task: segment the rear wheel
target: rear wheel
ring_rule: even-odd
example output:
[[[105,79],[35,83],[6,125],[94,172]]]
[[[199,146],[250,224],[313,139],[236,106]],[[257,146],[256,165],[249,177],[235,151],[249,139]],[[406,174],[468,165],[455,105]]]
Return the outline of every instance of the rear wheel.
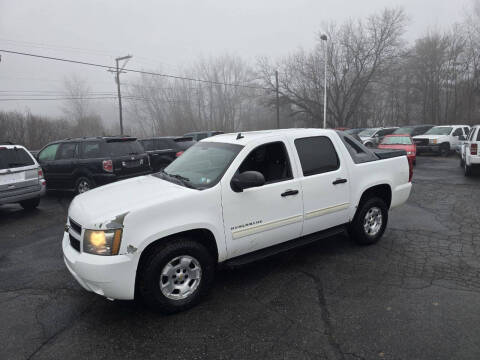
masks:
[[[26,210],[33,210],[38,207],[38,206],[40,202],[40,198],[36,198],[32,199],[26,200],[20,202],[20,205]]]
[[[204,246],[190,239],[177,239],[158,247],[145,261],[141,266],[139,274],[139,293],[148,306],[163,313],[173,313],[189,309],[198,303],[209,291],[213,282],[215,266],[212,256]]]
[[[78,178],[75,184],[75,191],[77,194],[81,194],[90,190],[93,188],[94,188],[94,184],[93,180],[83,176]]]
[[[465,163],[463,158],[461,154],[460,156],[460,167],[464,167]]]
[[[362,245],[369,245],[378,242],[384,233],[388,220],[388,209],[384,200],[377,197],[373,197],[361,203],[351,224],[349,230],[350,236],[358,243]]]

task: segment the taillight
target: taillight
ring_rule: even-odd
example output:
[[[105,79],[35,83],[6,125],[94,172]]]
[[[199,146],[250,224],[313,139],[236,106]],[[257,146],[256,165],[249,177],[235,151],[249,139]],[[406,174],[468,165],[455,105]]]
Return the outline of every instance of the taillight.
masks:
[[[103,160],[102,164],[103,168],[104,171],[109,172],[113,172],[113,164],[112,160]]]
[[[411,182],[412,181],[413,173],[413,161],[412,159],[408,159],[409,167],[409,178],[408,182]]]
[[[471,156],[472,155],[477,155],[478,147],[478,145],[476,144],[471,144],[470,149]]]
[[[176,153],[176,157],[178,157],[182,155],[184,151],[180,151]]]
[[[43,178],[43,171],[40,167],[38,170],[38,178]]]

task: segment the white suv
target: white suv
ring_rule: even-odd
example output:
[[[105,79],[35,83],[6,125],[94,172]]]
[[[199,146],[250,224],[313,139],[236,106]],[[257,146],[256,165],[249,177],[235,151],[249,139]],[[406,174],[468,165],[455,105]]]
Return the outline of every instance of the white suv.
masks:
[[[19,203],[24,209],[29,210],[36,208],[40,202],[40,197],[44,195],[46,191],[46,184],[41,167],[33,156],[22,146],[9,144],[5,145],[0,144],[0,204],[15,203]]]
[[[471,128],[471,130],[467,139],[462,146],[461,151],[461,157],[460,164],[464,169],[465,176],[470,176],[473,167],[480,166],[480,154],[479,150],[480,142],[480,125],[476,125]]]

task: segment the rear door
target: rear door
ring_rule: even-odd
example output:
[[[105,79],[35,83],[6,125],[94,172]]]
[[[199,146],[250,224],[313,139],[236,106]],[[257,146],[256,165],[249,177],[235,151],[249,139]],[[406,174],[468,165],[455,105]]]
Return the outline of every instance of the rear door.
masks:
[[[464,135],[464,132],[462,127],[457,127],[453,130],[451,138],[451,149],[453,150],[457,145],[461,144],[461,140],[458,138],[463,135]]]
[[[304,222],[302,235],[306,235],[349,222],[350,190],[347,163],[340,158],[339,144],[335,143],[335,139],[323,135],[310,137],[298,137],[293,139],[293,145],[297,152],[298,161],[301,165],[301,178],[299,179],[303,194]]]

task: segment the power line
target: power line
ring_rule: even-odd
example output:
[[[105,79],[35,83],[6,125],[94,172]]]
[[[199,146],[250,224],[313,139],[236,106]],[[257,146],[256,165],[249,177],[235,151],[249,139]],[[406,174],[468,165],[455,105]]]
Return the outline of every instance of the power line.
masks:
[[[264,87],[241,84],[230,83],[215,81],[199,79],[168,74],[125,68],[124,71],[129,72],[143,74],[145,75],[158,76],[180,80],[192,81],[194,82],[205,83],[213,85],[222,85],[227,86],[248,88],[268,91],[272,91],[272,89]],[[112,69],[112,66],[88,62],[56,57],[40,55],[36,54],[0,49],[0,52],[39,58],[58,61],[66,62],[95,67],[106,69]]]

